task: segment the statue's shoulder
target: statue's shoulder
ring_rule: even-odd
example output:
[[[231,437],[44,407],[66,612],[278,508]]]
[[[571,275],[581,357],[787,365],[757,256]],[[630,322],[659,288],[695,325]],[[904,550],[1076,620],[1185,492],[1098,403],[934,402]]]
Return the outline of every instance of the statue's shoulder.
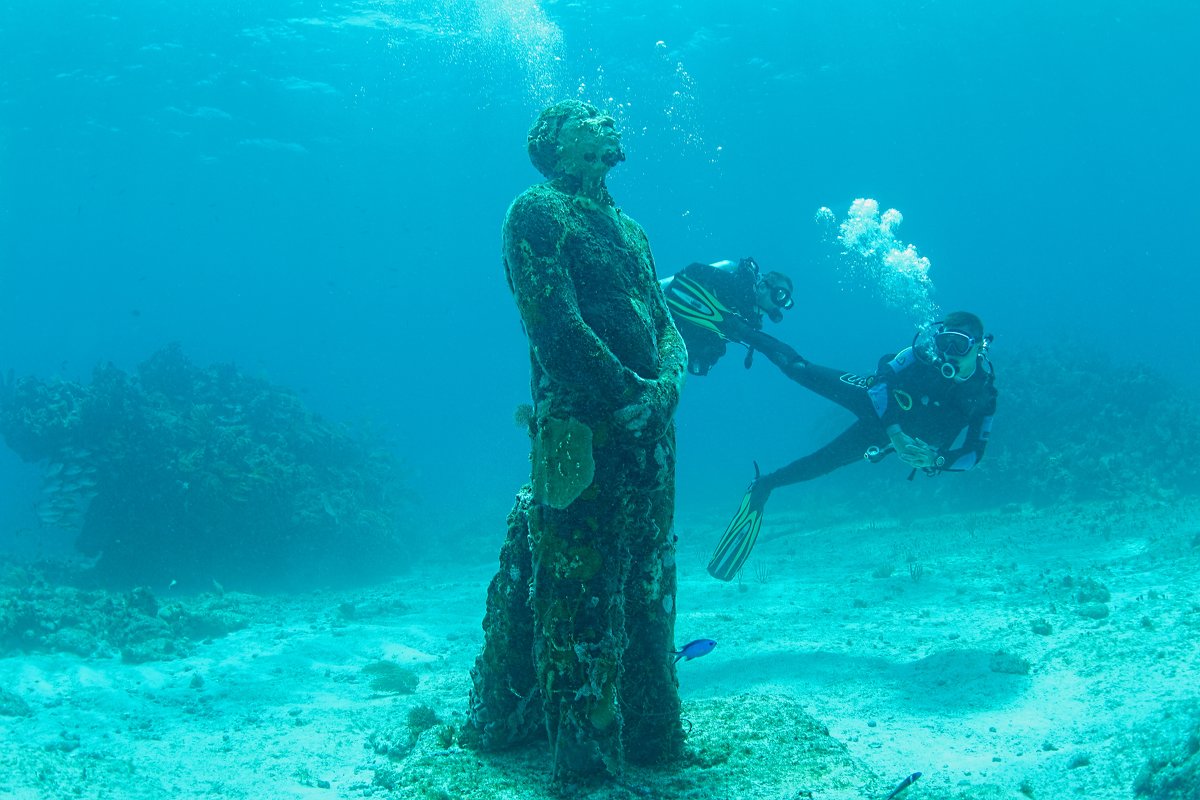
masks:
[[[538,184],[526,189],[513,200],[505,216],[504,231],[506,241],[512,244],[523,242],[537,254],[547,255],[555,252],[562,237],[562,231],[571,212],[569,200],[563,193],[546,184]]]
[[[648,237],[641,225],[637,221],[622,210],[616,208],[617,217],[626,231],[626,235],[634,240],[640,240],[648,245]]]
[[[513,200],[508,213],[510,217],[516,214],[559,214],[566,210],[570,204],[569,197],[549,184],[536,184],[523,191]]]
[[[616,210],[616,214],[626,228],[639,232],[644,234],[644,230],[640,224],[632,217],[618,207]]]

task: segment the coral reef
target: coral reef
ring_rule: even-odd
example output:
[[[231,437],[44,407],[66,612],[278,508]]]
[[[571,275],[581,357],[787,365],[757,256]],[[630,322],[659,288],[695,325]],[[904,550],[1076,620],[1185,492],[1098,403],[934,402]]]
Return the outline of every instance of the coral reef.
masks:
[[[443,749],[450,747],[453,743],[453,725],[442,725],[442,719],[432,707],[423,703],[412,707],[407,712],[405,726],[390,726],[370,731],[367,737],[367,745],[375,754],[386,756],[391,760],[400,760],[406,757],[416,744],[423,733],[431,729],[437,728],[435,738]],[[385,781],[388,770],[383,771]]]
[[[174,344],[154,354],[132,377],[110,364],[96,368],[90,385],[28,377],[6,381],[0,400],[0,433],[21,459],[44,464],[44,499],[38,510],[43,523],[81,531],[75,544],[83,554],[100,557],[96,568],[114,583],[124,585],[181,583],[207,587],[213,579],[256,589],[355,579],[393,569],[405,495],[395,460],[306,410],[294,394],[241,374],[231,365],[197,368]]]
[[[1154,800],[1200,800],[1200,726],[1197,726],[1180,745],[1163,753],[1157,753],[1148,760],[1134,780],[1133,784],[1134,796]]]
[[[33,712],[27,703],[19,696],[11,692],[4,689],[0,689],[0,717],[26,717],[31,716]]]
[[[419,686],[419,676],[411,669],[398,663],[387,661],[375,661],[364,666],[361,671],[370,677],[370,685],[373,690],[382,694],[414,694]]]
[[[237,595],[212,594],[184,602],[162,602],[145,586],[121,594],[48,582],[44,574],[29,567],[9,567],[0,574],[0,656],[19,651],[67,652],[84,657],[118,657],[129,663],[186,658],[195,642],[217,637],[248,626],[250,615]]]
[[[1020,500],[1038,502],[1121,498],[1134,486],[1149,495],[1163,495],[1200,488],[1200,452],[1189,443],[1200,440],[1200,411],[1193,392],[1169,378],[1138,365],[1114,363],[1111,357],[1080,344],[1065,343],[1057,347],[997,353],[997,383],[1001,393],[994,435],[985,462],[991,480],[1013,487]]]

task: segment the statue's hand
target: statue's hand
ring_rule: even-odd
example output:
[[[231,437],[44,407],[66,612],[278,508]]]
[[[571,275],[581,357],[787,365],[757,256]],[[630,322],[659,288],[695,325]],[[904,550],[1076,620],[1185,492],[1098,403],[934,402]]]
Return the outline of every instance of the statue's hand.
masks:
[[[640,436],[650,421],[652,414],[651,405],[641,402],[635,402],[617,409],[613,416],[619,426],[633,432],[635,436]]]
[[[634,400],[618,409],[614,414],[615,421],[622,427],[632,432],[634,436],[652,440],[660,438],[670,426],[679,401],[682,380],[677,376],[671,375],[648,381],[641,381],[639,385],[640,391]]]

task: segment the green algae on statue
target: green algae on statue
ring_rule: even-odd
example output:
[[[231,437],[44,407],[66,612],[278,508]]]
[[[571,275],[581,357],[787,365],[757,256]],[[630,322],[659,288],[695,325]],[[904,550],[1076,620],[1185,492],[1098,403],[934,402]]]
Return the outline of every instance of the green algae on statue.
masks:
[[[531,481],[535,500],[559,509],[566,508],[593,483],[595,466],[592,454],[593,432],[589,427],[573,418],[565,419],[547,418],[535,430],[531,455],[532,465]]]
[[[555,779],[566,783],[621,773],[625,761],[664,765],[679,757],[682,746],[678,685],[672,660],[676,581],[673,532],[675,448],[673,417],[686,367],[686,352],[658,286],[649,244],[642,227],[617,208],[604,183],[608,171],[625,158],[613,119],[579,101],[563,101],[544,110],[528,133],[528,152],[535,167],[550,180],[523,191],[509,209],[503,228],[504,269],[530,343],[533,412],[530,416],[532,475],[510,514],[498,572],[489,589],[483,651],[475,664],[468,731],[483,748],[502,748],[544,732],[550,741]]]

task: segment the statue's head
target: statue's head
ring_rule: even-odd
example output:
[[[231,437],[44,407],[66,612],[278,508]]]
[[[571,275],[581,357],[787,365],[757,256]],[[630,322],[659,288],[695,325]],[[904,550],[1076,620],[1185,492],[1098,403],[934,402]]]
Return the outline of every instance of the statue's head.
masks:
[[[586,183],[601,180],[608,170],[625,159],[614,119],[591,105],[577,100],[564,100],[550,106],[542,111],[528,133],[528,151],[533,165],[547,178],[575,177]]]

